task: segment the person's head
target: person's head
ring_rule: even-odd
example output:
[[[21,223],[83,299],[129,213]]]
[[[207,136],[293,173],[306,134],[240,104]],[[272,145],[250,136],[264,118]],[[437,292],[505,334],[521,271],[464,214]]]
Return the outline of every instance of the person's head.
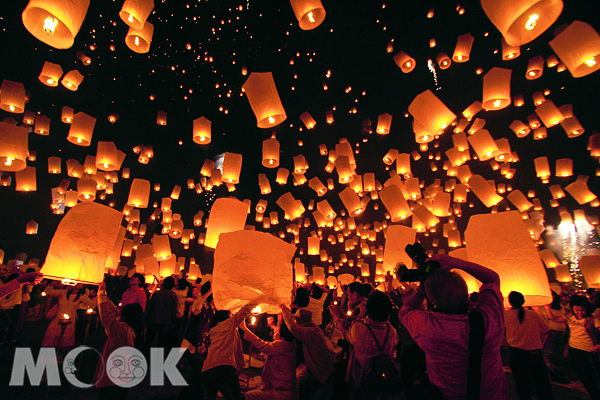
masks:
[[[143,286],[145,282],[145,277],[140,273],[134,273],[131,277],[129,281],[129,284],[130,288],[134,289]]]
[[[425,291],[428,299],[434,307],[436,311],[449,314],[463,314],[468,312],[468,301],[469,297],[467,284],[464,280],[458,273],[443,269],[433,269],[429,276],[425,281]]]
[[[292,342],[296,339],[294,337],[285,323],[284,323],[280,325],[279,334],[280,339],[283,340],[290,342]]]
[[[214,315],[212,325],[213,327],[217,325],[219,323],[225,321],[230,318],[231,314],[232,313],[228,310],[217,310]]]
[[[189,283],[186,279],[180,279],[177,286],[179,290],[183,290],[187,288],[190,284]]]
[[[591,315],[593,311],[591,304],[588,299],[584,296],[572,295],[570,301],[571,309],[576,319],[582,319],[587,317]]]
[[[357,306],[367,297],[369,293],[367,288],[362,283],[358,282],[353,282],[348,285],[348,303],[349,307],[353,308]]]
[[[367,299],[366,306],[367,314],[369,318],[375,321],[384,322],[388,320],[392,309],[392,303],[389,297],[384,293],[376,289]]]
[[[311,293],[310,297],[311,297],[318,300],[321,299],[321,298],[323,294],[323,290],[317,284],[313,282],[311,288]]]
[[[299,287],[296,291],[296,293],[293,304],[297,306],[298,307],[307,307],[309,303],[310,299],[309,298],[309,292],[306,288],[302,287]]]
[[[190,292],[191,298],[197,298],[200,293],[200,288],[197,286],[199,285],[192,285],[191,288],[191,294]]]
[[[296,321],[300,326],[307,327],[312,325],[312,312],[308,310],[303,309],[299,309],[293,316]]]
[[[121,317],[122,321],[128,325],[133,328],[137,335],[144,330],[144,311],[139,303],[132,303],[126,305],[121,308]]]
[[[553,290],[552,293],[552,301],[550,305],[550,308],[556,310],[561,310],[561,296],[555,292]]]
[[[174,285],[175,287],[175,282],[173,277],[169,276],[170,277],[166,277],[163,282],[163,288],[164,290],[168,290],[173,289]]]
[[[523,308],[523,304],[525,303],[525,299],[522,293],[516,291],[512,291],[509,293],[508,300],[510,305],[514,308]]]

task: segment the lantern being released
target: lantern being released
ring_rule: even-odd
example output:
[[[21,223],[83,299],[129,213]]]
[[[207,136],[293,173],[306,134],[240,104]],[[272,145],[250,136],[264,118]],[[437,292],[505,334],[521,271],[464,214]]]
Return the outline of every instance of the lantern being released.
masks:
[[[22,14],[22,20],[25,27],[32,35],[42,42],[59,49],[66,49],[72,46],[85,17],[90,1],[88,0],[30,0]]]
[[[278,94],[273,77],[272,72],[259,73],[253,72],[243,85],[243,88],[246,93],[249,102],[257,120],[257,126],[260,128],[271,128],[283,122],[287,117]]]
[[[532,306],[545,305],[550,303],[552,299],[548,279],[537,250],[518,211],[511,211],[493,214],[482,214],[471,216],[465,235],[467,246],[468,260],[482,265],[493,270],[499,274],[501,283],[501,290],[505,298],[505,306],[508,307],[507,295],[512,291],[521,292],[525,297],[525,306]]]
[[[416,234],[415,230],[406,226],[400,225],[389,225],[387,229],[383,265],[385,271],[393,271],[397,263],[400,262],[411,268],[412,264],[412,260],[405,251],[406,244],[412,244],[415,242]]]
[[[591,25],[580,21],[575,21],[570,25],[550,42],[552,48],[563,63],[567,66],[573,77],[580,77],[588,75],[600,68],[600,36]]]
[[[64,216],[54,235],[42,270],[45,277],[49,279],[75,281],[80,283],[95,284],[103,281],[105,268],[114,268],[118,266],[119,256],[125,233],[125,229],[121,225],[123,214],[111,208],[95,203],[79,203]]]
[[[235,311],[249,303],[258,303],[262,312],[271,313],[276,313],[280,312],[279,304],[289,305],[293,279],[291,260],[296,250],[295,246],[287,243],[269,234],[255,231],[238,231],[223,234],[216,248],[214,256],[214,265],[212,285],[215,304],[218,309]]]
[[[206,224],[207,228],[205,242],[205,246],[213,248],[216,247],[222,233],[238,231],[244,229],[245,224],[248,212],[248,206],[244,203],[236,199],[228,198],[219,198],[214,203],[211,209],[209,218]]]

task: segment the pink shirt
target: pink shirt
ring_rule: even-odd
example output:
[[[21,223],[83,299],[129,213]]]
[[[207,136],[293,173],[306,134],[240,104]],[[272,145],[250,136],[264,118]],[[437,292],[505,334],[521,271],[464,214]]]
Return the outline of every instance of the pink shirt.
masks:
[[[467,314],[454,315],[434,312],[430,313],[405,306],[399,312],[400,319],[418,345],[426,352],[428,374],[432,383],[441,389],[445,399],[450,400],[464,399],[466,394],[468,355],[468,343],[469,331]],[[506,379],[500,355],[500,349],[504,334],[503,298],[498,286],[494,284],[485,284],[481,286],[477,308],[483,316],[484,320],[485,337],[482,358],[481,400],[508,400],[508,393]]]
[[[147,297],[145,291],[139,287],[135,289],[128,288],[123,294],[121,303],[123,306],[129,304],[136,303],[140,304],[144,312],[146,307]]]

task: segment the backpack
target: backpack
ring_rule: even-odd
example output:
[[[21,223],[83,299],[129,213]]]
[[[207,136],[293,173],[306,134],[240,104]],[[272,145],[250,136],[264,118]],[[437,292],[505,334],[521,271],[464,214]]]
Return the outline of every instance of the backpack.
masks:
[[[402,388],[402,383],[399,372],[394,363],[392,357],[383,352],[389,335],[390,325],[387,326],[386,336],[382,345],[380,346],[370,326],[365,324],[372,336],[380,352],[379,354],[370,359],[366,366],[363,367],[363,373],[360,387],[366,389],[375,396],[382,393],[395,392],[399,393]]]

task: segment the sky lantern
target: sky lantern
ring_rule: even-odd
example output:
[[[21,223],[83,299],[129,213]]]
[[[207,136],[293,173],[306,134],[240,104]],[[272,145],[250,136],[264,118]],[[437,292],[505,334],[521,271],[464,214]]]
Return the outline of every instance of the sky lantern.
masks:
[[[502,47],[502,59],[506,61],[514,59],[520,56],[521,52],[520,51],[520,46],[513,46],[509,45],[504,38],[501,39]]]
[[[491,135],[487,129],[481,129],[476,132],[468,137],[468,141],[476,152],[478,156],[481,161],[486,161],[491,159],[495,157],[499,150],[496,143]]]
[[[173,257],[173,253],[172,255],[171,250],[169,239],[169,236],[165,235],[154,235],[152,239],[152,243],[154,250],[154,255],[158,261],[164,261]]]
[[[483,109],[483,106],[481,102],[477,101],[475,101],[465,109],[462,113],[462,115],[468,120],[466,121],[471,121],[473,117]]]
[[[4,122],[0,122],[0,171],[18,171],[23,170],[26,166],[26,162],[29,155],[28,142],[28,131],[27,127],[18,127]]]
[[[526,212],[533,207],[533,205],[521,191],[517,189],[510,192],[507,197],[509,201],[515,205],[520,212]]]
[[[556,257],[554,253],[551,249],[544,249],[539,252],[539,254],[542,260],[546,266],[546,268],[554,268],[561,264]]]
[[[60,65],[51,63],[46,61],[43,66],[42,70],[38,78],[44,84],[51,87],[57,87],[59,80],[63,73],[63,71]]]
[[[224,182],[229,183],[235,184],[239,183],[239,177],[241,172],[242,164],[242,155],[234,153],[226,152],[224,156],[223,163],[223,169],[222,178]]]
[[[327,193],[327,188],[321,181],[318,177],[313,177],[308,181],[309,187],[315,191],[319,197],[321,197]]]
[[[121,20],[131,27],[139,30],[143,27],[154,6],[154,0],[126,0],[123,5],[119,13]]]
[[[242,230],[235,232],[224,233],[215,250],[212,280],[213,295],[217,309],[235,311],[249,303],[258,303],[262,313],[279,313],[281,304],[289,305],[293,279],[291,261],[296,250],[295,246],[266,233]]]
[[[73,108],[67,106],[63,106],[61,112],[61,121],[68,124],[71,124],[73,120],[74,116],[74,112]]]
[[[439,134],[456,119],[456,115],[449,110],[444,103],[440,100],[429,90],[428,90],[416,96],[408,107],[408,111],[425,129],[433,134]]]
[[[32,220],[26,224],[26,234],[30,235],[34,235],[37,234],[38,230],[38,226],[39,226],[37,222],[33,220]]]
[[[413,217],[415,216],[421,221],[425,224],[426,228],[428,229],[433,227],[439,223],[439,219],[426,207],[422,205],[419,205],[414,208],[413,213]]]
[[[97,186],[97,182],[93,179],[86,177],[81,177],[77,182],[78,200],[84,202],[93,202],[96,197]]]
[[[523,122],[519,120],[514,120],[509,127],[515,133],[518,138],[522,138],[528,135],[531,130],[530,127]]]
[[[73,91],[77,91],[80,85],[84,78],[84,76],[76,70],[72,70],[65,74],[61,81],[62,85],[69,90]]]
[[[468,260],[482,265],[495,271],[500,275],[501,291],[505,297],[505,306],[508,307],[507,295],[512,291],[521,292],[525,297],[525,306],[537,306],[549,304],[552,299],[547,276],[535,246],[518,211],[509,211],[493,214],[481,214],[471,216],[465,235]]]
[[[166,126],[167,124],[167,112],[163,111],[157,111],[157,124],[160,125]]]
[[[400,152],[396,149],[390,149],[383,158],[383,162],[387,165],[391,165],[396,159],[396,158],[399,153]]]
[[[469,61],[471,49],[474,41],[474,38],[469,32],[458,37],[454,52],[452,58],[453,62],[461,63]]]
[[[275,168],[279,166],[280,152],[280,145],[274,135],[272,137],[263,141],[262,148],[262,165],[268,168]]]
[[[276,88],[272,73],[268,72],[262,73],[252,72],[247,80],[242,86],[257,120],[257,126],[260,128],[271,128],[279,124],[285,120],[287,116],[283,107]]]
[[[472,176],[469,180],[469,185],[472,191],[482,202],[485,206],[489,208],[497,204],[504,199],[496,193],[495,189],[491,187],[489,183],[481,176],[476,174]]]
[[[393,57],[394,61],[401,69],[403,73],[409,73],[414,70],[416,64],[415,60],[408,55],[408,54],[403,51],[401,51]]]
[[[53,174],[60,174],[61,172],[61,158],[59,157],[48,157],[48,173]]]
[[[290,0],[293,11],[299,23],[300,28],[304,30],[310,30],[316,28],[325,20],[326,12],[320,0]]]
[[[551,173],[549,164],[548,159],[547,157],[539,157],[535,159],[534,160],[537,178],[538,177],[542,179],[546,179],[550,177]]]
[[[23,123],[29,125],[33,125],[34,123],[35,118],[35,114],[33,111],[29,110],[25,110],[23,116]]]
[[[342,191],[338,194],[341,200],[348,212],[350,216],[357,216],[361,214],[365,210],[365,206],[361,203],[360,199],[353,189],[348,187]]]
[[[316,237],[308,237],[307,239],[308,255],[319,255],[320,249],[320,238]]]
[[[316,121],[314,119],[308,112],[304,112],[304,113],[300,115],[300,118],[306,127],[306,128],[310,130],[311,129],[316,125]]]
[[[450,58],[447,54],[442,52],[441,54],[440,52],[436,58],[436,61],[440,69],[444,70],[449,68],[452,62]]]
[[[597,199],[597,197],[594,193],[589,190],[587,183],[580,180],[576,180],[576,181],[566,186],[565,189],[579,204],[584,204],[588,203]]]
[[[259,181],[259,185],[261,193],[262,194],[267,194],[271,193],[271,188],[269,180],[265,174],[260,174],[258,175]]]
[[[306,158],[301,154],[293,157],[294,167],[294,172],[298,174],[304,174],[308,168],[308,164]]]
[[[385,114],[379,115],[378,120],[376,131],[378,134],[385,135],[389,134],[392,120],[392,116],[387,113],[383,113]]]
[[[205,246],[212,248],[216,247],[219,240],[219,235],[226,232],[231,232],[244,229],[245,224],[248,212],[248,207],[245,203],[233,198],[218,198],[212,206],[208,221],[206,223],[207,228],[206,235]]]
[[[34,37],[50,46],[60,49],[66,49],[72,46],[82,24],[89,6],[89,0],[30,0],[22,14],[22,20],[25,27]]]
[[[348,157],[344,155],[341,155],[336,158],[335,167],[338,174],[338,179],[339,183],[349,183],[353,181],[354,177],[354,171],[351,166]]]
[[[276,178],[276,182],[281,185],[285,185],[289,176],[289,170],[285,168],[279,168],[277,172]]]
[[[298,218],[303,214],[305,210],[303,206],[300,201],[297,200],[288,192],[279,197],[279,198],[276,202],[283,210],[288,218],[291,220]]]
[[[15,171],[15,178],[16,184],[15,191],[37,191],[36,172],[36,167],[28,166],[21,170]]]
[[[526,75],[526,79],[531,80],[537,79],[542,76],[544,68],[544,59],[542,55],[531,58],[528,63]]]
[[[390,225],[387,229],[385,237],[384,257],[383,262],[384,271],[394,271],[397,263],[401,262],[411,269],[412,266],[412,259],[406,254],[405,249],[406,245],[414,243],[416,238],[416,231],[413,229],[403,225]]]
[[[100,170],[107,171],[114,171],[118,169],[117,166],[118,162],[117,155],[117,150],[116,146],[114,142],[110,142],[98,141],[98,144],[96,158],[96,168]]]
[[[553,269],[555,276],[555,278],[558,282],[562,283],[566,283],[573,282],[573,276],[571,275],[570,268],[568,264],[560,264]]]
[[[204,162],[202,167],[200,171],[200,174],[206,177],[210,177],[211,175],[212,170],[215,168],[216,164],[213,160],[207,158]]]
[[[594,254],[588,254],[579,258],[579,266],[588,286],[589,287],[600,288],[600,255]]]
[[[482,104],[484,109],[488,110],[497,110],[505,108],[511,104],[510,83],[512,70],[494,67],[487,73],[483,76],[483,97]]]
[[[546,127],[551,127],[560,123],[564,120],[564,117],[559,109],[557,108],[552,100],[546,100],[536,107],[535,111]]]
[[[72,143],[81,146],[90,146],[94,127],[96,122],[96,118],[90,116],[82,112],[77,112],[74,116],[68,133],[67,140]]]
[[[147,208],[149,200],[150,190],[150,182],[147,180],[135,178],[132,182],[127,203],[131,207],[143,208]]]
[[[45,278],[90,284],[97,284],[103,281],[105,268],[116,268],[126,230],[121,226],[122,214],[112,208],[96,203],[90,203],[81,203],[72,208],[62,219],[52,239],[46,260],[42,270]]]
[[[3,78],[0,88],[0,109],[13,113],[23,113],[25,108],[26,91],[24,85],[19,82],[13,82]]]
[[[79,60],[80,59],[84,66],[87,66],[91,64],[91,58],[84,54],[83,51],[78,51],[76,52],[76,56]]]
[[[500,32],[508,44],[512,46],[520,46],[532,41],[546,31],[559,17],[563,9],[563,0],[482,0],[481,5],[487,16]]]
[[[159,273],[160,277],[164,279],[165,278],[169,276],[171,276],[175,274],[177,263],[176,257],[172,256],[164,260],[159,260]]]
[[[556,176],[559,177],[567,177],[572,176],[573,172],[573,160],[569,158],[564,158],[560,159],[556,159]]]
[[[576,117],[568,117],[561,121],[561,125],[567,134],[567,137],[572,138],[577,137],[584,133],[585,129],[581,125]]]
[[[564,63],[571,73],[573,77],[577,78],[588,75],[596,71],[600,68],[600,36],[591,25],[581,21],[575,21],[565,29],[552,40],[549,43],[560,59]]]
[[[49,135],[50,124],[51,120],[50,118],[44,115],[37,115],[35,118],[35,123],[34,132],[40,135],[46,136]]]
[[[327,200],[324,200],[317,203],[317,210],[324,216],[326,220],[330,221],[334,220],[337,215],[337,214],[333,209]]]
[[[125,40],[126,45],[133,51],[141,54],[149,52],[154,30],[154,26],[149,22],[146,21],[141,29],[137,29],[133,27],[130,27],[127,33]]]
[[[198,118],[193,121],[193,142],[200,144],[207,144],[211,142],[211,121],[202,116],[202,117]]]

